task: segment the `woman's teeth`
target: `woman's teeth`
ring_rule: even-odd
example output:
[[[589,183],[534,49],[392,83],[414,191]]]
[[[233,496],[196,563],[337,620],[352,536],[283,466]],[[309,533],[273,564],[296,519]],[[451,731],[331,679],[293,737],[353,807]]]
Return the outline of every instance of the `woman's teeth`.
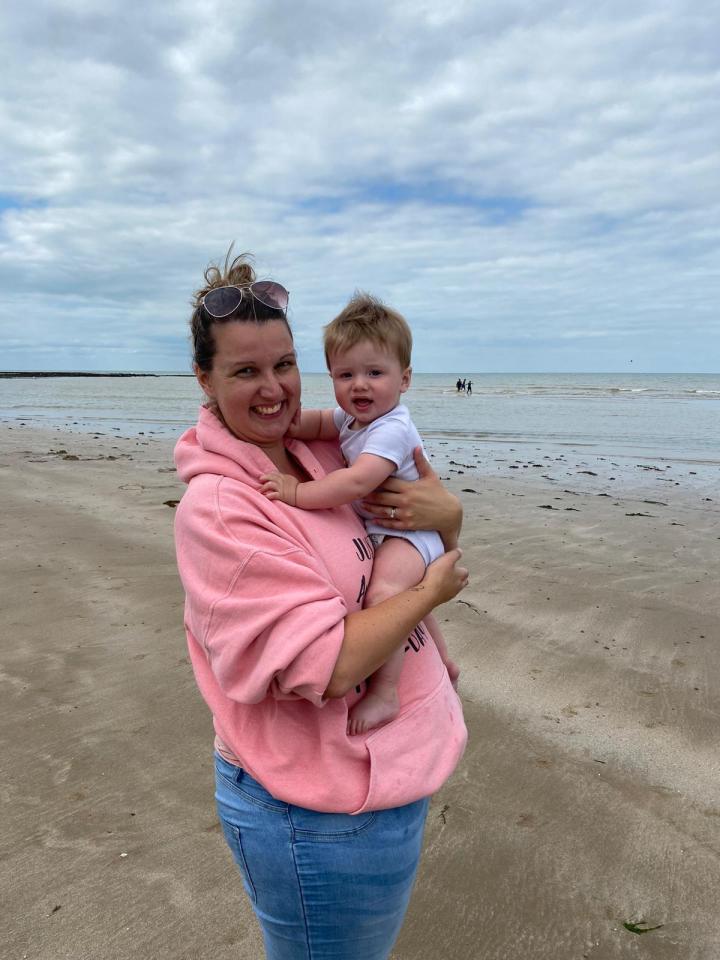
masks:
[[[271,406],[255,406],[255,410],[262,415],[271,415],[277,413],[281,408],[282,404],[279,402]]]

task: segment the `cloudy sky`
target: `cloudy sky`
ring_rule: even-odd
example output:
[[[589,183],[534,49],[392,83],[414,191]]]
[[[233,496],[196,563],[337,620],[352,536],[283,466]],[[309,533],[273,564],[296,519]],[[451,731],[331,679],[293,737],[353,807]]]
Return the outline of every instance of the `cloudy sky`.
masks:
[[[414,330],[416,371],[720,371],[720,6],[716,0],[590,0],[384,0],[303,2],[284,0],[186,0],[141,4],[135,0],[32,0],[7,6],[0,24],[0,297],[1,369],[188,370],[187,305],[208,261],[221,259],[231,241],[255,254],[259,274],[280,280],[291,290],[291,316],[304,370],[321,370],[320,330],[356,288],[372,290],[405,313]]]

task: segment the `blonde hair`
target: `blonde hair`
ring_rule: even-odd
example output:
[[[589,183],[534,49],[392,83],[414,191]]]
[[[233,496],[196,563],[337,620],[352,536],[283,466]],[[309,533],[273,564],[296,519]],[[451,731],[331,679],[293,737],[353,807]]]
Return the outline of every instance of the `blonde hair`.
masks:
[[[326,362],[329,370],[331,365],[331,358],[337,354],[348,350],[363,341],[369,341],[395,355],[403,370],[411,365],[412,334],[407,322],[399,312],[387,306],[379,299],[361,291],[356,291],[347,305],[330,323],[325,326],[323,339]]]
[[[231,259],[234,244],[230,244],[223,266],[211,263],[204,271],[205,284],[194,293],[191,301],[193,309],[190,322],[193,362],[198,369],[209,372],[212,368],[216,347],[213,331],[214,324],[232,321],[251,321],[259,324],[278,319],[284,321],[290,330],[285,312],[266,305],[252,297],[243,297],[236,310],[226,318],[214,318],[203,308],[202,299],[212,289],[225,286],[247,286],[255,281],[256,275],[252,264],[253,258],[250,253],[243,253]]]

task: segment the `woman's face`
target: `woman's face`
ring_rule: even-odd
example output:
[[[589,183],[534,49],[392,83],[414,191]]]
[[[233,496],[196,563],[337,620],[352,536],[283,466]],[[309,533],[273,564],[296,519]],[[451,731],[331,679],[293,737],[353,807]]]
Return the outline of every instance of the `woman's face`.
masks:
[[[283,447],[283,439],[300,404],[301,388],[293,341],[285,321],[273,320],[265,323],[231,321],[213,326],[216,351],[211,372],[196,371],[199,383],[207,396],[216,402],[225,423],[235,436],[270,451]]]

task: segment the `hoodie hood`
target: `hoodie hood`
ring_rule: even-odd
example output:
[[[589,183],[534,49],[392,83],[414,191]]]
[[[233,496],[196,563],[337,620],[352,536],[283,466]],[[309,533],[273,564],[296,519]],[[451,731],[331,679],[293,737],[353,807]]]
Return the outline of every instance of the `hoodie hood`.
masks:
[[[174,457],[179,476],[186,484],[199,475],[216,475],[239,481],[257,489],[261,486],[260,477],[278,469],[260,446],[236,438],[208,407],[201,406],[196,426],[189,429],[180,436],[175,448]],[[313,479],[323,476],[328,468],[322,469],[304,442],[288,438],[285,446],[305,468]],[[328,467],[335,470],[340,463]]]
[[[234,437],[213,412],[207,406],[201,406],[196,426],[189,429],[179,438],[175,448],[175,461],[180,478],[188,484],[193,477],[202,474],[221,475],[259,487],[259,476],[276,469],[264,452],[258,447]]]

